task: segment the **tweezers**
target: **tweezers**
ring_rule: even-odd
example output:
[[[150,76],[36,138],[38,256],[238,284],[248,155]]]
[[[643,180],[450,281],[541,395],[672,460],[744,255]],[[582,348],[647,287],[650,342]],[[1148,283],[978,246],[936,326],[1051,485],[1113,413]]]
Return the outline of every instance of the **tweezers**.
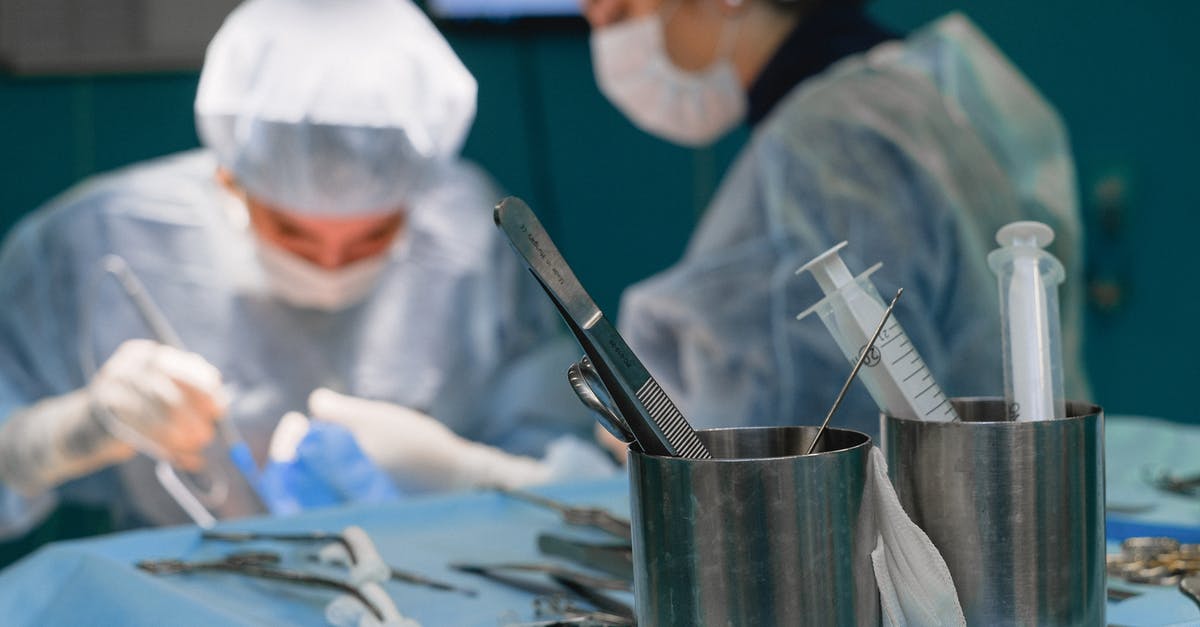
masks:
[[[646,454],[701,459],[711,458],[710,453],[687,421],[584,289],[531,209],[520,199],[509,197],[500,202],[494,213],[494,219],[557,308],[586,354],[622,419],[622,425],[604,425],[611,431],[616,429],[630,436],[637,447]]]
[[[195,562],[187,562],[176,559],[148,560],[139,561],[136,566],[140,569],[153,574],[160,575],[206,571],[228,572],[252,577],[332,589],[352,596],[362,603],[379,621],[384,620],[382,612],[354,586],[344,582],[303,572],[272,568],[281,560],[277,554],[262,552],[245,552],[233,554],[219,560]]]

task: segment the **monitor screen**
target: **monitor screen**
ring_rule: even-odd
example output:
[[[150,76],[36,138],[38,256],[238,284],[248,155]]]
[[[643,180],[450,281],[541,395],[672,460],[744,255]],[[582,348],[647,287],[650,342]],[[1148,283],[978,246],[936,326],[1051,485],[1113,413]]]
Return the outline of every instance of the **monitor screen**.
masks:
[[[504,20],[531,17],[565,17],[578,16],[580,12],[580,0],[428,0],[427,4],[430,12],[435,17],[445,19],[471,19]]]

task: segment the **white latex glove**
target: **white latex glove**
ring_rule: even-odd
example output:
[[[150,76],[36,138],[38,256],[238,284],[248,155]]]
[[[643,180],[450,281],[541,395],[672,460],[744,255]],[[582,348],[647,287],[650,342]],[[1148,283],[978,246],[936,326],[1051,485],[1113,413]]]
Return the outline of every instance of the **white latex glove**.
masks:
[[[40,493],[66,481],[129,459],[136,452],[130,440],[192,471],[203,464],[201,452],[214,436],[214,422],[224,411],[219,372],[200,357],[147,340],[131,340],[123,343],[86,387],[64,395],[47,398],[12,414],[0,427],[0,480],[28,495]],[[97,406],[107,409],[115,421],[97,415]]]
[[[370,460],[386,472],[396,484],[404,489],[422,491],[455,489],[495,485],[512,488],[542,483],[552,479],[553,471],[539,460],[507,453],[499,449],[462,438],[436,419],[417,411],[386,402],[374,401],[343,395],[324,388],[315,391],[308,397],[311,418],[337,423],[353,433],[360,447]]]
[[[124,342],[100,369],[87,388],[92,402],[110,413],[117,421],[106,425],[120,439],[125,440],[155,457],[164,458],[184,470],[195,471],[204,466],[203,449],[213,440],[217,419],[224,415],[226,408],[220,372],[200,356],[148,340],[138,339]]]

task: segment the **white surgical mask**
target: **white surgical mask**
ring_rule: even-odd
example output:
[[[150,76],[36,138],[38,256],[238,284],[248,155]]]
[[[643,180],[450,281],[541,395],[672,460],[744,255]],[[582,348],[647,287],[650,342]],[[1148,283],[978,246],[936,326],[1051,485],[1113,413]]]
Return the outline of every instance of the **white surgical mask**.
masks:
[[[257,255],[265,275],[267,286],[273,295],[287,303],[298,307],[328,311],[340,311],[364,299],[374,286],[389,260],[389,254],[376,255],[334,270],[325,269],[277,246],[254,237]]]
[[[747,107],[745,94],[727,54],[723,53],[713,65],[703,71],[690,72],[679,69],[669,58],[663,38],[663,19],[657,12],[645,17],[630,19],[591,32],[591,49],[597,82],[601,92],[639,128],[669,141],[686,146],[703,146],[711,143],[736,126],[744,119]],[[728,28],[722,39],[731,42]]]

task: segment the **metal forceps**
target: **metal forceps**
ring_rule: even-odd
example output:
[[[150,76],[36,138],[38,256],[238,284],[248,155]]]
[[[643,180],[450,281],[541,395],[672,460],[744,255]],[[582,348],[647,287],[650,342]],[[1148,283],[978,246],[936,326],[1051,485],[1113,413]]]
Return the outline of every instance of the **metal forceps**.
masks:
[[[495,222],[505,234],[553,302],[587,355],[587,362],[574,365],[568,374],[578,395],[585,385],[593,394],[580,396],[589,407],[595,407],[589,398],[598,396],[595,383],[600,385],[615,407],[615,411],[601,412],[603,425],[618,438],[637,446],[646,454],[701,459],[711,458],[710,453],[690,425],[583,288],[530,208],[520,199],[510,197],[501,201],[494,211]]]
[[[201,533],[201,539],[238,543],[263,540],[268,541],[303,543],[336,543],[342,546],[353,565],[361,561],[352,543],[341,534],[321,531],[288,533],[282,532],[228,531],[206,530]],[[434,579],[417,573],[401,570],[389,565],[389,578],[393,580],[443,591],[460,593],[473,597],[478,594],[475,590],[461,587]]]
[[[453,563],[448,566],[456,570],[481,576],[498,583],[538,595],[552,597],[566,591],[593,605],[596,609],[624,619],[632,620],[634,612],[631,606],[609,595],[606,591],[630,592],[629,582],[591,575],[548,563],[511,563],[491,564]],[[531,574],[545,576],[534,579],[527,576]],[[544,582],[547,577],[553,584]]]
[[[105,408],[97,406],[95,410],[108,431],[132,445],[155,462],[155,475],[163,487],[193,521],[202,528],[210,528],[215,525],[216,519],[210,508],[215,508],[225,501],[230,491],[230,479],[220,467],[212,468],[205,474],[177,472],[165,453],[154,443],[122,423]],[[101,270],[116,280],[140,316],[159,342],[180,350],[186,350],[182,341],[159,308],[151,298],[148,291],[124,258],[110,253],[101,259]],[[242,440],[230,420],[218,420],[217,427],[229,449],[224,454],[232,459],[232,449]],[[85,370],[95,370],[90,353]]]
[[[557,511],[561,515],[564,522],[571,525],[586,526],[598,529],[617,537],[627,540],[632,538],[631,523],[628,519],[617,516],[603,508],[583,506],[572,506],[538,495],[521,491],[497,487],[496,490],[508,496]]]
[[[135,565],[141,570],[158,575],[165,575],[209,571],[227,572],[251,577],[325,588],[351,595],[363,604],[377,620],[384,621],[384,616],[380,609],[373,603],[357,588],[345,582],[305,572],[277,568],[281,558],[274,553],[254,551],[233,554],[217,560],[192,562],[175,559],[149,560],[140,561]]]

